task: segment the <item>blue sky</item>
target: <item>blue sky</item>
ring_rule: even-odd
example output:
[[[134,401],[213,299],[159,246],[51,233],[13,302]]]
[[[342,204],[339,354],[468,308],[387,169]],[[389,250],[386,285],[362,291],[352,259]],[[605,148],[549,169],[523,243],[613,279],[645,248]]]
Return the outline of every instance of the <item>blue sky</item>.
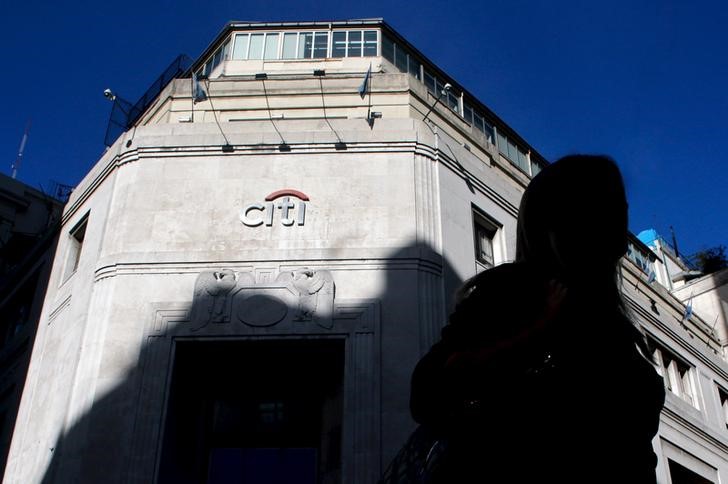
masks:
[[[728,156],[722,146],[728,138],[728,3],[716,1],[608,1],[407,2],[275,1],[250,3],[226,1],[41,2],[33,0],[5,3],[0,21],[0,52],[6,67],[2,81],[3,104],[0,137],[0,170],[9,175],[28,118],[33,122],[18,179],[28,184],[48,188],[50,180],[75,185],[104,151],[103,141],[111,104],[101,94],[108,87],[133,102],[180,52],[196,58],[229,20],[320,20],[381,17],[513,127],[548,160],[574,152],[606,153],[614,157],[623,169],[630,201],[630,228],[635,232],[652,226],[668,238],[670,224],[675,228],[681,252],[688,253],[728,242],[727,196]],[[599,235],[599,220],[594,220],[594,235]]]

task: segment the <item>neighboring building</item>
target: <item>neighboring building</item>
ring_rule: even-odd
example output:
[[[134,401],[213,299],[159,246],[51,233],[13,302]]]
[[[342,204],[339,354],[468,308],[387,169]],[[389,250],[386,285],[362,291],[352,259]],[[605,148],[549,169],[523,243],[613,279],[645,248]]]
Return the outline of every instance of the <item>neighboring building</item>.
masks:
[[[438,338],[456,287],[479,270],[514,259],[517,209],[524,187],[547,162],[517,133],[380,19],[335,22],[229,23],[191,68],[201,80],[202,94],[189,75],[171,81],[131,128],[108,150],[76,188],[63,214],[61,234],[6,472],[6,482],[221,482],[220,475],[296,475],[300,483],[374,483],[413,428],[408,408],[410,374],[416,362]],[[719,341],[698,314],[683,319],[684,305],[649,276],[657,256],[635,237],[622,274],[628,304],[651,339],[670,389],[656,446],[660,482],[717,482],[728,479],[728,431],[720,392],[728,388],[728,370]]]
[[[0,411],[0,472],[4,469],[29,362],[34,339],[49,276],[63,204],[58,200],[5,175],[0,173],[0,316]]]

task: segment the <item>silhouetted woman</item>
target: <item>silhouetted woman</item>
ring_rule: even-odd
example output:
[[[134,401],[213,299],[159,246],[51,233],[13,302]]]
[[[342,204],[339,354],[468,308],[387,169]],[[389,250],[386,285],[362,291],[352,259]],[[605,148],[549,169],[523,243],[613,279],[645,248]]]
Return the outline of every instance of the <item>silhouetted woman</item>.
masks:
[[[489,482],[605,482],[654,483],[656,459],[651,442],[657,431],[665,388],[651,361],[642,335],[629,318],[620,293],[618,275],[619,262],[627,247],[627,206],[623,182],[616,164],[606,156],[567,156],[546,167],[529,185],[521,202],[518,225],[516,262],[503,265],[477,275],[461,288],[458,304],[442,334],[442,338],[418,364],[412,379],[411,408],[414,419],[440,440],[426,477],[430,483]]]

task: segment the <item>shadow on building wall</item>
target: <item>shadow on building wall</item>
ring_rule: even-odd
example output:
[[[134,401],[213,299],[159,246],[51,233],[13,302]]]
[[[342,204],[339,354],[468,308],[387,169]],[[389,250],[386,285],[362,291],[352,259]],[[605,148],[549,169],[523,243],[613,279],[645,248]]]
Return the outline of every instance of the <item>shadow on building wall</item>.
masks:
[[[47,451],[53,454],[42,483],[152,482],[197,483],[235,482],[222,478],[253,479],[260,473],[274,474],[282,482],[316,483],[375,482],[386,464],[414,428],[408,409],[410,375],[418,359],[439,336],[452,292],[461,282],[448,262],[428,246],[410,245],[371,265],[386,273],[382,291],[345,300],[337,294],[337,279],[345,279],[335,266],[285,265],[279,272],[266,274],[228,270],[202,271],[197,278],[190,303],[153,303],[137,365],[128,370],[121,382],[102,396]],[[295,481],[284,480],[295,472]]]

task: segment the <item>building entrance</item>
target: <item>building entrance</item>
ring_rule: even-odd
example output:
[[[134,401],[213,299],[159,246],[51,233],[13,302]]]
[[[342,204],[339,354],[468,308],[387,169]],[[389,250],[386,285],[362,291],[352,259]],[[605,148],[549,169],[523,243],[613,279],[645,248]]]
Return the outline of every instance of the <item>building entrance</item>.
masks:
[[[341,482],[341,434],[343,403],[344,340],[320,340],[306,339],[221,342],[182,341],[177,343],[168,405],[159,475],[159,483],[252,484],[332,484]]]

